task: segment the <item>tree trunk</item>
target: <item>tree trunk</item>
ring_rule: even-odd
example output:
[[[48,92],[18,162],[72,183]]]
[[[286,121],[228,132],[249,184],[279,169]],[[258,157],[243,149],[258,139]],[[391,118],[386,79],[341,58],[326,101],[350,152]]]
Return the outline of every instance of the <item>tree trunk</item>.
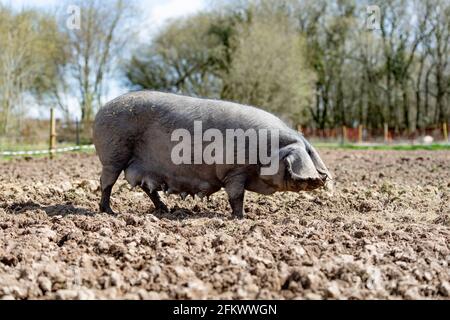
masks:
[[[445,92],[444,81],[443,68],[439,63],[436,67],[436,103],[435,122],[439,124],[443,122],[445,118],[444,113],[444,100]]]
[[[403,114],[404,120],[404,126],[408,134],[409,132],[410,134],[410,129],[409,108],[409,102],[407,88],[406,81],[403,81],[402,86]]]
[[[433,68],[433,66],[430,66],[430,67],[427,71],[425,78],[425,91],[424,112],[425,120],[423,124],[425,128],[428,124],[429,120],[429,98],[430,92],[429,87],[430,89],[429,83],[431,72]]]
[[[424,62],[425,57],[423,55],[420,61],[419,71],[417,77],[415,93],[416,99],[416,118],[414,126],[414,130],[416,130],[416,128],[423,128],[423,123],[421,123],[422,119],[421,118],[421,81],[423,72]]]

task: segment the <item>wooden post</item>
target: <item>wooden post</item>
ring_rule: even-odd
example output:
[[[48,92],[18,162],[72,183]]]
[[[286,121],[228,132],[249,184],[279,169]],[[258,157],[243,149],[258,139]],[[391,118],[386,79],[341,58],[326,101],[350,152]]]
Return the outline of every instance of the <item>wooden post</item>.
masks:
[[[363,142],[363,125],[359,125],[358,128],[358,142],[361,143]]]
[[[386,123],[384,123],[384,140],[385,144],[388,144],[389,142],[389,133],[388,124]]]
[[[54,109],[52,107],[50,110],[50,130],[49,149],[50,159],[53,159],[54,151],[56,144],[56,129],[54,113]]]
[[[342,128],[342,144],[345,144],[347,141],[347,129],[345,125],[343,125]]]
[[[298,132],[302,133],[300,132],[302,132],[302,127],[300,123],[298,126],[297,124],[297,128]]]
[[[447,124],[445,121],[443,124],[443,134],[445,142],[448,142],[448,131]]]

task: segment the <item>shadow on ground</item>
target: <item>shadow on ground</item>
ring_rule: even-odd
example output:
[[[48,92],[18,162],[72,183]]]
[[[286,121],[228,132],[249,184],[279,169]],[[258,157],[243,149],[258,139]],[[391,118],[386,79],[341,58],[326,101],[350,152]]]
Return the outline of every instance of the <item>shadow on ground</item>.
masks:
[[[77,207],[71,204],[42,205],[32,201],[27,201],[25,202],[17,202],[7,205],[1,205],[0,207],[9,213],[16,214],[25,213],[29,211],[37,210],[39,209],[45,211],[48,216],[61,216],[74,215],[93,216],[100,213],[89,209]],[[202,211],[194,209],[193,211],[177,206],[175,206],[168,212],[161,210],[152,209],[144,214],[151,214],[159,219],[178,220],[192,219],[209,218],[224,218],[228,217],[231,219],[232,217],[219,212],[209,211]],[[121,212],[117,212],[117,216],[121,214]]]
[[[41,205],[32,201],[25,202],[15,202],[9,205],[1,205],[7,212],[17,214],[39,209],[44,211],[50,216],[54,216],[58,215],[62,216],[73,215],[80,215],[91,216],[95,214],[96,212],[83,208],[76,207],[71,204],[60,204],[52,205],[44,206],[46,205]]]

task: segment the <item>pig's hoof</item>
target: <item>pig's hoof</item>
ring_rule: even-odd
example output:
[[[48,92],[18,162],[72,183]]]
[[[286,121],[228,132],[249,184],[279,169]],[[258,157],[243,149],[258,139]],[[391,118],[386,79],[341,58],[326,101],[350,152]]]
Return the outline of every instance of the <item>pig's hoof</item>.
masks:
[[[240,220],[244,219],[244,215],[242,214],[232,214],[232,217],[230,217],[234,220]]]
[[[154,209],[157,211],[168,213],[170,213],[170,211],[166,205],[163,204],[158,206]]]
[[[110,215],[116,215],[116,213],[109,207],[104,207],[100,206],[100,212],[102,213],[106,213]]]
[[[108,209],[103,212],[105,212],[110,215],[117,215],[116,212],[115,212],[110,208],[108,208]]]

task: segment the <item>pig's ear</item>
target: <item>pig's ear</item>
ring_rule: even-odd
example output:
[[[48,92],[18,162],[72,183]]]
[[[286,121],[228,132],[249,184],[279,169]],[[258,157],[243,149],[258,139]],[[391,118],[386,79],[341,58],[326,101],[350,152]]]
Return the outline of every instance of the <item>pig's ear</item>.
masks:
[[[277,161],[279,161],[278,172],[272,175],[260,175],[261,179],[270,185],[283,189],[291,179],[298,182],[309,182],[312,180],[320,180],[320,176],[306,150],[304,146],[300,144],[293,144],[284,147],[279,150]]]
[[[332,176],[321,159],[318,153],[315,149],[307,140],[302,137],[304,142],[306,151],[311,159],[317,171],[322,179],[323,180],[332,180]]]
[[[278,173],[271,175],[260,175],[261,179],[270,185],[282,189],[288,185],[290,180],[297,183],[297,185],[303,185],[306,190],[310,186],[323,186],[326,180],[331,178],[331,176],[315,150],[306,142],[305,144],[297,143],[286,146],[279,150],[278,158],[279,164]]]
[[[286,155],[283,158],[284,163],[286,168],[286,175],[291,179],[295,181],[304,181],[322,179],[316,167],[306,149],[302,146],[298,145],[299,146],[292,147],[288,150],[285,150]],[[284,156],[281,153],[280,156]]]

